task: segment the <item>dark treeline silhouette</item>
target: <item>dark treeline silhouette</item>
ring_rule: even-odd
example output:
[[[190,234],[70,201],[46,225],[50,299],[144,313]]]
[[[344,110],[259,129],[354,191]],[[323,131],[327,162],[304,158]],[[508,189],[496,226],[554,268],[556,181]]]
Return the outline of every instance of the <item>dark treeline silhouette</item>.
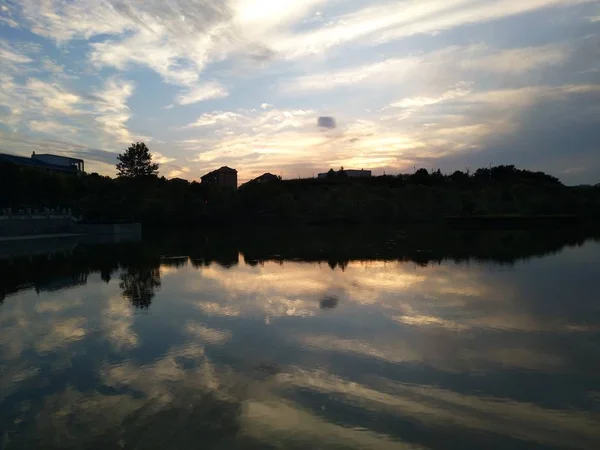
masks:
[[[401,231],[393,228],[319,228],[309,227],[286,229],[276,227],[243,230],[233,233],[229,231],[213,231],[209,233],[173,233],[150,236],[144,242],[109,244],[79,244],[51,253],[0,259],[0,303],[9,295],[24,289],[33,289],[37,292],[70,288],[86,283],[91,274],[99,274],[102,281],[118,283],[122,296],[137,308],[148,308],[161,287],[160,266],[179,267],[189,264],[198,268],[214,264],[229,268],[239,264],[239,254],[243,253],[246,264],[256,265],[268,262],[302,261],[327,264],[333,269],[343,269],[352,261],[375,260],[413,262],[419,265],[438,264],[445,260],[461,262],[471,260],[510,264],[520,260],[559,251],[565,246],[581,245],[590,237],[600,238],[599,233],[578,228],[557,230],[521,231],[456,232],[442,229]],[[333,307],[333,301],[329,300],[323,303],[324,308]]]
[[[155,175],[123,176],[114,179],[96,174],[73,175],[42,172],[6,164],[0,166],[0,207],[25,208],[69,208],[89,221],[118,220],[139,221],[148,226],[190,226],[214,224],[284,223],[305,224],[338,223],[394,223],[419,220],[435,220],[450,216],[509,216],[572,215],[582,217],[600,217],[600,187],[565,187],[557,178],[543,173],[517,169],[513,165],[479,169],[472,173],[458,171],[448,175],[419,168],[413,175],[386,176],[359,178],[345,177],[343,171],[333,172],[321,179],[280,180],[276,177],[261,183],[247,183],[235,191],[219,189],[214,186],[178,179],[169,180]]]

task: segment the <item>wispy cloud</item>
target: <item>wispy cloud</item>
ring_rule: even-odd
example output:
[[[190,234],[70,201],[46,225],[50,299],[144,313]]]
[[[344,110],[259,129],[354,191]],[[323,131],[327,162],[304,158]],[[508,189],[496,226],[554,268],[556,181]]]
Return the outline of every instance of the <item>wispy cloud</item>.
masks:
[[[29,123],[29,128],[33,131],[55,135],[62,134],[73,134],[77,132],[77,128],[60,123],[52,121],[42,121],[34,120]]]
[[[390,104],[388,108],[400,108],[411,109],[426,106],[434,105],[441,102],[454,99],[468,95],[471,92],[469,88],[469,83],[460,83],[451,89],[436,97],[417,97],[405,98]]]
[[[5,69],[9,64],[15,65],[16,64],[24,64],[31,63],[32,59],[24,54],[15,52],[8,44],[6,41],[0,40],[0,61],[2,61]]]
[[[107,80],[102,88],[94,93],[98,101],[93,105],[99,114],[95,119],[102,127],[105,133],[115,137],[118,142],[125,143],[129,143],[134,140],[132,134],[126,125],[130,117],[127,100],[133,92],[134,87],[133,83],[115,78],[112,78]]]
[[[545,45],[546,46],[534,47],[516,48],[485,55],[481,55],[473,59],[467,59],[459,63],[460,67],[467,70],[476,70],[486,72],[495,72],[506,75],[513,74],[519,74],[533,70],[557,65],[565,62],[569,56],[570,48],[566,45],[555,44]]]
[[[81,114],[81,111],[78,107],[82,101],[81,97],[56,84],[51,84],[38,79],[31,78],[26,83],[25,88],[29,93],[30,96],[38,98],[45,107],[58,113],[69,115]]]
[[[552,44],[543,46],[498,50],[480,44],[465,46],[453,46],[423,54],[401,58],[390,58],[380,62],[302,76],[283,82],[282,90],[288,93],[327,90],[348,86],[371,87],[375,85],[397,85],[405,81],[415,84],[415,80],[423,79],[429,81],[434,75],[437,82],[455,79],[463,80],[476,77],[478,73],[492,73],[504,77],[521,74],[537,69],[539,70],[565,62],[569,55],[569,47],[563,44]]]
[[[428,0],[422,1],[412,0],[392,5],[388,4],[370,5],[358,10],[332,18],[329,26],[298,33],[285,35],[272,45],[275,49],[292,57],[300,57],[310,54],[321,53],[338,46],[351,42],[357,41],[362,44],[375,45],[389,42],[417,34],[429,34],[452,29],[469,24],[483,23],[551,7],[565,7],[583,3],[590,3],[594,0],[533,0],[525,2],[515,2],[511,0]]]
[[[206,113],[199,117],[196,121],[185,126],[185,128],[189,128],[202,127],[226,123],[231,123],[239,120],[244,117],[240,114],[232,112],[215,111],[211,113]]]
[[[229,94],[225,87],[216,82],[210,82],[196,87],[179,95],[176,100],[176,103],[180,105],[187,105],[213,99],[227,97]]]

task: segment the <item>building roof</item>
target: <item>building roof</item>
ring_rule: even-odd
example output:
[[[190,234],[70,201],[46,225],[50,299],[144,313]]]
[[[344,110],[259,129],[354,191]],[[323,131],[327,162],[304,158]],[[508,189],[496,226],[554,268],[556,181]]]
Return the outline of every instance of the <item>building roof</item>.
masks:
[[[254,179],[278,179],[280,178],[276,175],[268,172],[266,173],[265,173]]]
[[[278,176],[268,172],[248,181],[241,186],[243,186],[255,184],[259,183],[263,183],[279,181],[282,179]]]
[[[0,162],[7,162],[20,165],[38,166],[42,165],[44,166],[47,164],[40,161],[36,161],[30,158],[15,155],[5,154],[0,153]]]
[[[223,166],[221,167],[214,172],[233,172],[237,173],[237,170],[229,167],[227,166]]]
[[[237,170],[231,168],[226,166],[223,166],[220,168],[212,171],[202,176],[201,179],[214,175],[218,173],[224,173],[222,172],[229,173],[236,173],[237,175]]]
[[[43,168],[62,171],[71,171],[71,168],[60,165],[53,164],[45,162],[41,160],[37,159],[14,155],[8,154],[0,154],[0,162],[5,162],[14,164],[22,166],[27,166],[32,167]]]
[[[83,159],[75,158],[67,156],[51,154],[41,154],[35,153],[32,155],[32,159],[35,156],[48,156],[61,158],[70,160],[71,161],[84,162],[84,160]]]
[[[167,181],[178,182],[182,182],[189,183],[189,180],[178,177],[173,177],[175,178],[171,178]]]

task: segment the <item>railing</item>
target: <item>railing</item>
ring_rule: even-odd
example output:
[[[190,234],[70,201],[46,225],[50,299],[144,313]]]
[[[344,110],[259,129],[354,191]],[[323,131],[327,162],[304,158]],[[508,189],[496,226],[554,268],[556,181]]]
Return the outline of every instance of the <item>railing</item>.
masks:
[[[74,216],[71,208],[45,208],[41,209],[33,208],[23,208],[19,209],[5,208],[0,210],[0,220],[17,219],[71,219],[75,221],[81,220],[82,219]]]

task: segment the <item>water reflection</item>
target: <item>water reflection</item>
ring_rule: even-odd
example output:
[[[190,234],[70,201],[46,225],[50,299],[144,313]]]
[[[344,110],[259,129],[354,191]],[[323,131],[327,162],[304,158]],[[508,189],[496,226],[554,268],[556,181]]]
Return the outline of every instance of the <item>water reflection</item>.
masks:
[[[0,307],[0,448],[183,448],[303,448],[401,449],[528,448],[600,448],[600,312],[595,294],[600,256],[600,245],[579,232],[452,234],[440,238],[433,235],[387,230],[368,237],[301,231],[285,239],[272,230],[251,239],[231,234],[196,236],[160,236],[141,242],[95,245],[81,242],[46,253],[1,258],[3,303]]]
[[[122,291],[122,296],[130,301],[135,306],[142,309],[150,306],[155,295],[155,291],[161,286],[160,275],[160,268],[145,268],[131,267],[119,276],[120,280],[119,286]]]
[[[321,309],[325,310],[329,309],[333,309],[337,307],[339,301],[337,297],[328,295],[330,296],[328,296],[323,297],[320,301],[320,305]]]

